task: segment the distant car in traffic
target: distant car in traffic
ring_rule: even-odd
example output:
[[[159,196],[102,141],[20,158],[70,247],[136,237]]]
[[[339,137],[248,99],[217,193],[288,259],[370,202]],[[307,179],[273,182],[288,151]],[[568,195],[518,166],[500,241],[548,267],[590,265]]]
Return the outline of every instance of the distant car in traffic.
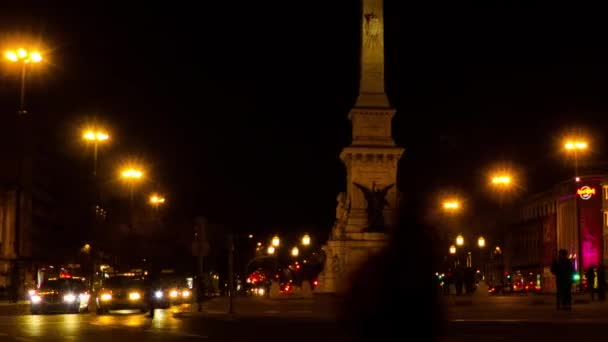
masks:
[[[49,278],[43,282],[39,288],[30,292],[31,313],[36,314],[52,312],[62,312],[77,313],[88,310],[90,295],[83,280],[76,278]]]
[[[101,287],[98,292],[95,301],[97,309],[97,314],[104,314],[114,310],[138,310],[143,313],[149,310],[148,298],[146,298],[146,282],[144,278],[140,276],[129,274],[119,274],[103,280],[101,283]]]

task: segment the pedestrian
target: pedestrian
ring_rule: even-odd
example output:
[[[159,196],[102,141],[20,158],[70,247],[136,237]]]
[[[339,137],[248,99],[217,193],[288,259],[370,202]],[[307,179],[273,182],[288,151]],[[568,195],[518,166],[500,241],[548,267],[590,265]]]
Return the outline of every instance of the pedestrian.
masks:
[[[572,297],[571,296],[571,290],[573,282],[573,278],[575,270],[571,260],[568,257],[568,251],[562,248],[558,253],[558,258],[552,263],[551,272],[556,276],[557,300],[557,310],[563,309],[567,311],[571,310]]]
[[[591,301],[594,301],[595,287],[595,279],[595,271],[593,267],[589,267],[586,272],[585,274],[586,278],[587,289],[590,294],[591,298]]]
[[[596,289],[599,301],[605,301],[606,299],[606,272],[604,264],[600,263],[597,268],[597,276],[596,274],[597,280],[596,279],[597,285],[597,289]]]
[[[146,279],[146,291],[145,298],[148,309],[148,317],[153,318],[155,314],[155,310],[157,306],[157,300],[155,296],[156,291],[160,289],[160,278],[158,272],[150,270]]]

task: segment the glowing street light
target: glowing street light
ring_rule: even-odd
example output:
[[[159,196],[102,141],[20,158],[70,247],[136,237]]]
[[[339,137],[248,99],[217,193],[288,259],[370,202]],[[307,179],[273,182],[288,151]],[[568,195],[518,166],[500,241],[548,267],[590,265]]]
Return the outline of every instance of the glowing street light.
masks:
[[[92,128],[84,131],[82,136],[83,140],[89,143],[93,144],[94,150],[94,160],[93,175],[96,176],[97,174],[98,147],[99,144],[104,143],[110,138],[108,132],[102,129]]]
[[[274,254],[276,250],[274,246],[269,246],[267,249],[267,254],[272,255]]]
[[[564,148],[568,151],[582,151],[587,149],[588,147],[588,143],[587,141],[583,139],[578,138],[576,139],[569,139],[564,142]]]
[[[481,235],[478,239],[478,245],[480,248],[484,248],[486,244],[485,238],[482,236]]]
[[[507,186],[511,185],[512,179],[510,175],[506,175],[504,174],[502,175],[497,175],[492,177],[491,182],[493,185],[502,186]]]
[[[451,245],[449,248],[449,253],[452,254],[456,254],[456,247],[455,245]]]
[[[280,244],[280,238],[276,235],[272,238],[271,242],[272,246],[276,248],[278,248]]]
[[[447,200],[443,202],[443,209],[448,212],[455,212],[460,210],[461,208],[461,206],[460,201],[452,199],[453,200]]]
[[[585,151],[589,148],[589,144],[586,139],[578,137],[576,138],[570,138],[565,140],[564,145],[564,149],[569,153],[573,153],[574,157],[575,165],[575,179],[577,183],[581,180],[578,176],[578,154]]]
[[[25,109],[25,86],[27,70],[27,65],[35,64],[41,62],[43,58],[41,53],[35,50],[29,51],[22,47],[19,48],[5,51],[5,59],[12,63],[21,63],[20,91],[20,105],[18,113],[20,115],[24,115],[28,113]]]
[[[456,238],[456,245],[459,246],[459,247],[464,245],[464,238],[463,236],[459,234]]]
[[[302,237],[301,243],[305,246],[309,246],[311,242],[311,237],[307,234],[306,234]]]
[[[297,246],[294,246],[291,251],[291,255],[294,257],[297,257],[299,254],[299,250]]]
[[[156,194],[152,194],[149,198],[149,202],[152,206],[157,207],[165,203],[165,199],[163,196]]]
[[[143,176],[143,170],[142,172],[140,168],[131,167],[129,168],[123,169],[121,172],[121,177],[125,180],[130,182],[133,181],[140,180]]]

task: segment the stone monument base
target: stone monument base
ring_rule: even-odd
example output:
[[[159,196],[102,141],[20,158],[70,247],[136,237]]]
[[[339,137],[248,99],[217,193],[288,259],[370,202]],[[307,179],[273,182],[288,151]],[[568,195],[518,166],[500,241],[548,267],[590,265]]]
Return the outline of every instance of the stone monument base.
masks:
[[[323,248],[326,254],[326,258],[324,270],[320,274],[318,278],[319,283],[313,292],[318,293],[344,293],[356,279],[352,279],[352,274],[365,262],[373,255],[381,251],[388,243],[389,235],[384,233],[346,233],[343,240],[329,240]]]

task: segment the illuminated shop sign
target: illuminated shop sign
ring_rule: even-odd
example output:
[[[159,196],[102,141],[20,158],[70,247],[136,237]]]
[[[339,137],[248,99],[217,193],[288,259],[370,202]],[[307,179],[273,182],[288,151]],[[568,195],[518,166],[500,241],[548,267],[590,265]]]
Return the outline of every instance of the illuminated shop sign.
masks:
[[[592,196],[596,194],[596,189],[588,186],[583,186],[577,190],[577,195],[578,195],[582,198],[580,199],[586,200],[590,199]]]

